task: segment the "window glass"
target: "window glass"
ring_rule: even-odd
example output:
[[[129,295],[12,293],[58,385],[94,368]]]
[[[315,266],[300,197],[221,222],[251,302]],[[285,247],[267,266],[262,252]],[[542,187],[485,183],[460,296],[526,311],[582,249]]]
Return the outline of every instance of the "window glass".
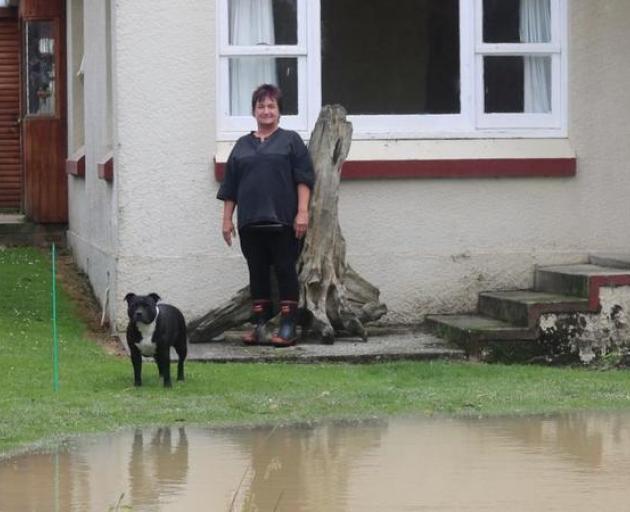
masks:
[[[551,113],[551,57],[517,56],[484,57],[484,74],[485,88],[484,109],[486,113]]]
[[[251,97],[254,90],[258,85],[265,83],[271,83],[280,87],[283,94],[283,115],[296,115],[298,111],[297,106],[297,58],[248,57],[229,58],[230,80],[230,95],[231,99],[230,110],[231,115],[251,115]]]
[[[222,136],[229,138],[248,128],[251,114],[251,92],[262,83],[272,83],[282,87],[285,99],[285,125],[304,133],[311,129],[323,104],[342,104],[353,117],[355,132],[361,136],[414,137],[502,136],[510,131],[519,136],[555,135],[566,132],[566,119],[562,107],[566,90],[565,76],[559,72],[566,66],[565,27],[567,0],[350,0],[219,0],[219,129]]]
[[[352,114],[427,114],[458,113],[460,109],[459,17],[458,0],[397,0],[393,2],[378,0],[321,0],[322,104],[340,103]]]
[[[56,111],[55,98],[55,89],[56,85],[54,25],[52,21],[28,21],[26,25],[26,111],[28,115],[55,115]]]
[[[296,0],[229,0],[228,4],[229,18],[229,44],[234,45],[297,45],[297,9]]]
[[[489,43],[543,43],[551,41],[551,19],[550,0],[483,0],[483,41]]]

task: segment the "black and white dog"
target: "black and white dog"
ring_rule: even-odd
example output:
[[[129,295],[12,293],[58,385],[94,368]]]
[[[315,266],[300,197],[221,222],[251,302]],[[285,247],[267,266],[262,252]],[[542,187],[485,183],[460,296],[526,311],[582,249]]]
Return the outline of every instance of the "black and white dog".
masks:
[[[158,366],[159,374],[163,379],[165,387],[171,387],[170,366],[170,347],[173,346],[178,356],[177,381],[184,380],[184,363],[187,353],[187,337],[185,320],[181,311],[172,305],[159,303],[160,298],[155,292],[144,296],[128,293],[125,297],[128,307],[129,322],[127,328],[127,342],[129,347],[134,373],[134,382],[136,386],[141,386],[142,355],[148,357],[153,356]]]

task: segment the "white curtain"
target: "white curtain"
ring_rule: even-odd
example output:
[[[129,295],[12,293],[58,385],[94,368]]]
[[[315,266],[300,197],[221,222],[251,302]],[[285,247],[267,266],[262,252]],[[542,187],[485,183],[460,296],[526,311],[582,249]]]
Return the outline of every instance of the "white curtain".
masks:
[[[230,32],[230,45],[274,45],[274,27],[272,7],[272,0],[230,0],[229,4]],[[232,115],[251,115],[251,94],[256,87],[263,83],[275,83],[275,59],[260,57],[239,57],[230,59],[230,106]]]
[[[524,112],[531,112],[538,113],[551,111],[551,59],[547,57],[525,56],[524,61]],[[551,23],[550,0],[520,0],[520,40],[524,43],[542,43],[551,41]]]

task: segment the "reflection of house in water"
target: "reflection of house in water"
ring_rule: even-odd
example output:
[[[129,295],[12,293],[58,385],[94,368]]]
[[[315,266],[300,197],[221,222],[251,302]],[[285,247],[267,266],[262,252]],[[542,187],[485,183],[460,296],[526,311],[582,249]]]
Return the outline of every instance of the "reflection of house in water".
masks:
[[[387,429],[387,423],[381,420],[361,424],[359,429],[356,424],[333,423],[315,427],[264,429],[253,430],[249,435],[239,435],[235,439],[251,458],[251,464],[245,470],[245,476],[237,493],[235,510],[289,510],[283,504],[290,503],[293,511],[306,510],[340,510],[340,497],[347,495],[353,468],[357,466],[358,459],[379,446],[381,438]]]
[[[186,482],[188,470],[188,440],[185,429],[181,427],[177,429],[178,435],[177,440],[172,439],[172,429],[168,427],[162,427],[152,433],[148,433],[139,429],[135,431],[133,441],[130,460],[128,465],[129,473],[129,497],[133,506],[156,504],[160,502],[163,495],[168,494],[171,498],[176,492],[177,488]]]
[[[37,511],[54,510],[51,504],[56,502],[58,510],[71,510],[76,497],[81,495],[87,487],[85,483],[87,475],[79,470],[81,461],[67,453],[62,454],[35,454],[17,457],[5,462],[0,463],[0,510],[4,511],[21,510]]]
[[[604,465],[607,453],[624,454],[630,461],[630,433],[623,417],[612,414],[575,413],[571,414],[547,417],[503,418],[491,422],[492,435],[500,434],[505,435],[532,450],[538,450],[542,453],[558,454],[580,464],[590,468],[597,468]]]
[[[124,504],[131,502],[138,505],[157,504],[166,495],[171,499],[176,499],[178,489],[187,482],[188,470],[188,441],[184,427],[177,429],[178,435],[176,439],[171,439],[171,429],[167,427],[151,431],[138,431],[130,438],[129,434],[121,433],[114,437],[78,438],[72,449],[65,449],[57,454],[25,454],[0,463],[0,511],[69,511],[73,510],[90,511],[103,511],[116,504],[121,497]]]
[[[358,425],[338,423],[311,427],[238,429],[162,428],[77,439],[65,446],[61,454],[29,454],[0,462],[0,511],[106,511],[120,502],[121,510],[197,511],[208,511],[347,512],[351,510],[401,511],[406,510],[556,510],[561,511],[626,510],[630,494],[626,484],[630,447],[630,423],[628,414],[581,414],[566,416],[472,419],[448,418],[395,419]]]

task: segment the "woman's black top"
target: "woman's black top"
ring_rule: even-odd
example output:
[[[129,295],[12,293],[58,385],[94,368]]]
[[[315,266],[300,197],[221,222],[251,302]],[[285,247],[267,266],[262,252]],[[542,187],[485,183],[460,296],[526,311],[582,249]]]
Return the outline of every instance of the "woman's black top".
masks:
[[[224,180],[216,197],[221,200],[233,200],[237,205],[237,220],[238,230],[253,224],[279,224],[292,226],[297,212],[297,184],[301,183],[312,189],[314,182],[313,166],[307,149],[301,138],[296,132],[278,128],[270,137],[262,142],[251,133],[240,138],[231,152],[227,162]]]

